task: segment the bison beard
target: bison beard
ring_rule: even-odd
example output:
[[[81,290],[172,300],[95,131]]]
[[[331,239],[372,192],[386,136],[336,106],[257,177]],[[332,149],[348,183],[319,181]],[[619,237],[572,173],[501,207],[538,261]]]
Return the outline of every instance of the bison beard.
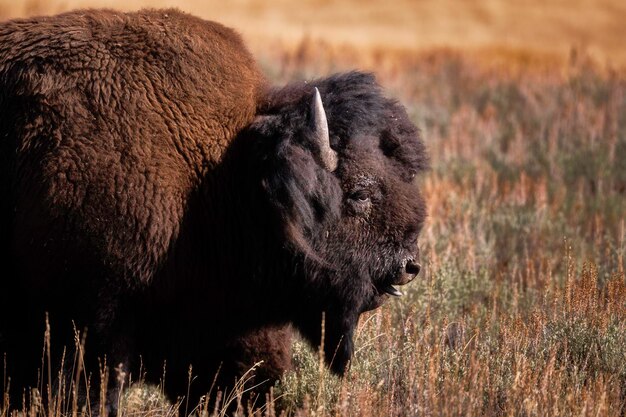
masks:
[[[148,380],[159,381],[164,360],[167,364],[166,390],[173,398],[187,394],[189,364],[193,365],[192,397],[206,393],[219,369],[218,387],[226,388],[258,361],[265,361],[257,373],[257,382],[266,381],[265,390],[290,366],[291,328],[295,328],[315,347],[321,343],[321,317],[325,315],[325,358],[336,373],[343,373],[352,357],[354,331],[361,313],[378,307],[419,272],[417,241],[425,216],[424,203],[413,177],[427,168],[426,149],[402,105],[385,97],[372,75],[356,72],[270,89],[237,35],[228,28],[172,10],[122,14],[110,11],[86,11],[0,24],[0,199],[3,274],[0,280],[0,352],[6,352],[13,404],[21,404],[22,388],[36,385],[45,315],[48,311],[53,334],[52,363],[59,363],[64,346],[73,346],[74,329],[88,329],[86,368],[96,374],[100,357],[108,364],[136,372],[142,362]],[[109,398],[118,398],[112,382]]]

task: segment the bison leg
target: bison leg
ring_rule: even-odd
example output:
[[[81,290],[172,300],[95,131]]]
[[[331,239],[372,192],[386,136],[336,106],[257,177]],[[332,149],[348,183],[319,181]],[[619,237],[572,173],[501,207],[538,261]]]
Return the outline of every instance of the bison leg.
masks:
[[[219,379],[222,389],[232,389],[235,379],[240,380],[246,384],[238,388],[242,391],[252,389],[241,396],[241,404],[245,407],[249,406],[253,408],[263,407],[266,402],[266,395],[274,385],[291,367],[291,360],[292,330],[290,326],[278,326],[274,327],[265,327],[251,332],[239,338],[228,346],[226,358],[222,365],[221,377]],[[237,404],[231,404],[231,410]]]
[[[15,310],[10,314],[11,320],[3,330],[2,354],[6,364],[7,386],[2,387],[4,393],[8,389],[11,409],[21,409],[24,394],[28,402],[30,389],[37,387],[38,372],[42,362],[42,357],[44,333],[44,316],[42,311],[40,315],[33,312],[25,312],[33,315],[25,318],[22,311]],[[42,317],[40,320],[34,320],[34,316]]]
[[[256,408],[263,406],[266,400],[266,394],[291,366],[292,330],[290,326],[272,326],[254,330],[232,340],[217,351],[205,352],[211,362],[202,361],[204,366],[193,365],[192,371],[194,375],[192,383],[188,386],[188,367],[178,366],[174,370],[168,363],[166,390],[171,399],[175,400],[189,393],[189,407],[196,407],[201,396],[210,394],[209,400],[213,407],[218,389],[222,394],[220,406],[234,412],[239,402],[245,406],[250,405]],[[225,404],[225,398],[233,399],[229,404]]]
[[[135,302],[120,295],[110,296],[104,296],[100,298],[94,331],[87,335],[86,351],[87,367],[95,377],[91,387],[89,400],[92,405],[92,413],[95,407],[102,408],[101,400],[103,391],[101,370],[106,366],[108,370],[105,404],[107,415],[114,417],[117,413],[122,389],[128,388],[130,379],[137,381],[141,376],[131,375],[131,372],[139,368],[138,364],[140,360],[136,341],[137,329]],[[116,294],[113,290],[110,294]]]
[[[353,338],[355,329],[358,323],[359,315],[358,310],[336,311],[331,310],[327,312],[319,312],[319,315],[308,315],[300,317],[296,322],[298,330],[308,341],[314,348],[318,348],[323,344],[324,355],[326,363],[335,374],[342,375],[346,372],[353,354]]]
[[[227,348],[230,352],[232,366],[230,379],[240,378],[254,367],[254,371],[249,376],[253,376],[246,384],[247,388],[261,383],[256,392],[264,393],[280,379],[285,372],[291,368],[291,358],[292,330],[290,326],[278,326],[276,327],[265,327],[249,333],[238,339]],[[225,377],[228,378],[228,369],[225,369]]]

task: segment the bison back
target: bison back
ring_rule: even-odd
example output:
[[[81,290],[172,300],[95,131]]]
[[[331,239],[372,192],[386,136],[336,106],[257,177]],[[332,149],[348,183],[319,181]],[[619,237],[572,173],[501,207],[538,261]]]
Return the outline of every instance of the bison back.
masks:
[[[6,352],[14,394],[37,381],[36,364],[40,362],[44,312],[48,312],[56,343],[73,343],[72,322],[78,329],[89,328],[91,359],[105,353],[116,364],[133,351],[132,338],[138,305],[132,296],[159,281],[166,291],[173,284],[164,278],[185,279],[183,275],[198,275],[193,266],[171,254],[187,252],[178,243],[191,203],[218,166],[235,135],[254,118],[258,97],[265,83],[238,35],[228,28],[172,10],[123,14],[111,11],[86,11],[0,23],[0,229],[3,249],[0,254],[0,352]],[[176,271],[176,277],[164,277],[163,270]]]
[[[68,264],[91,271],[94,263],[108,269],[106,275],[122,278],[125,285],[139,285],[150,281],[176,236],[190,195],[221,158],[234,135],[253,118],[259,93],[264,83],[256,65],[235,31],[174,10],[121,13],[110,11],[79,11],[56,16],[12,21],[0,24],[0,102],[1,190],[7,198],[2,209],[4,239],[8,239],[12,261],[20,271],[13,271],[34,286],[58,285],[40,281],[46,277],[64,276]]]

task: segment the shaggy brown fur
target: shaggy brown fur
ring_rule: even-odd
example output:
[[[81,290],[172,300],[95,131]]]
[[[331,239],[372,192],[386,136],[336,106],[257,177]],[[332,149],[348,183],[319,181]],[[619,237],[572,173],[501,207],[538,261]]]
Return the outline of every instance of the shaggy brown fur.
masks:
[[[262,78],[237,34],[225,27],[172,10],[125,14],[103,11],[87,11],[70,13],[55,17],[10,22],[0,26],[0,71],[2,83],[3,132],[11,132],[11,148],[20,150],[15,169],[29,174],[13,185],[21,191],[16,202],[17,224],[39,218],[54,220],[60,216],[70,217],[77,232],[87,235],[102,262],[145,284],[151,280],[155,264],[162,258],[178,231],[189,195],[198,185],[206,173],[218,163],[235,134],[253,119]],[[31,190],[34,180],[30,175],[38,175],[39,189]],[[47,265],[29,265],[38,273]],[[37,202],[45,202],[46,207],[37,207]],[[31,243],[19,242],[28,247]]]
[[[3,240],[10,251],[1,264],[15,267],[1,279],[12,280],[9,293],[27,295],[3,321],[10,321],[14,340],[31,353],[31,365],[38,363],[43,314],[42,306],[50,307],[50,298],[58,297],[50,316],[53,322],[75,319],[89,327],[91,342],[106,344],[105,353],[124,341],[117,339],[105,343],[112,328],[127,326],[128,317],[118,318],[111,304],[122,303],[117,294],[151,285],[178,237],[190,198],[209,171],[217,165],[236,133],[253,119],[264,80],[238,35],[230,29],[174,10],[121,13],[110,11],[79,11],[58,16],[11,21],[0,25],[0,127]],[[25,369],[13,371],[13,387],[35,382],[35,372],[20,377]],[[36,335],[20,328],[33,325],[24,321],[26,316],[37,318]],[[195,259],[184,259],[186,269],[194,268]],[[95,306],[95,298],[112,298]],[[176,279],[184,280],[183,272]]]
[[[425,218],[425,206],[414,177],[428,167],[428,160],[419,133],[400,104],[385,97],[372,75],[354,72],[270,90],[238,36],[227,28],[171,10],[123,14],[110,11],[87,11],[0,24],[0,225],[4,250],[0,252],[0,263],[7,273],[0,280],[0,351],[7,352],[13,399],[19,399],[22,388],[36,384],[45,311],[50,313],[53,337],[53,364],[58,362],[64,345],[73,345],[73,326],[87,330],[87,368],[96,373],[98,358],[106,356],[107,364],[136,372],[141,361],[149,379],[157,382],[167,361],[166,391],[173,397],[187,394],[188,366],[193,364],[192,402],[207,391],[219,369],[218,387],[227,387],[257,362],[263,360],[256,382],[274,382],[290,365],[291,325],[316,347],[321,341],[320,320],[325,315],[325,357],[333,372],[343,374],[352,357],[354,331],[361,313],[379,306],[396,291],[391,284],[407,284],[419,272],[417,240]],[[330,136],[320,143],[318,118],[321,99]],[[319,159],[323,150],[337,158],[336,168]]]

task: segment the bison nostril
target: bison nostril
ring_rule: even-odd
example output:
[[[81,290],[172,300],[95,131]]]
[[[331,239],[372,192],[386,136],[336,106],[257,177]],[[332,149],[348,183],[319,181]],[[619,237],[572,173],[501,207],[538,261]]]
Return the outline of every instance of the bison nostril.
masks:
[[[413,260],[409,260],[406,264],[405,271],[409,274],[415,275],[419,274],[419,273],[421,269],[421,265]]]

